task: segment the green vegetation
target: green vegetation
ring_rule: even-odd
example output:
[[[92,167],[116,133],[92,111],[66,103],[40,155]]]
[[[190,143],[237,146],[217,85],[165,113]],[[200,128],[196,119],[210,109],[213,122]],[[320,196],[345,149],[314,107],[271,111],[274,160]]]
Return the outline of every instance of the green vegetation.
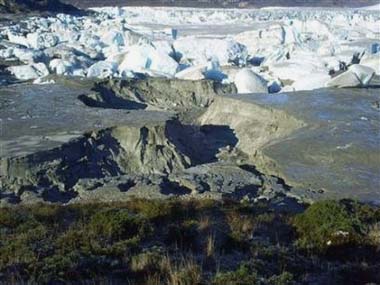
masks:
[[[329,201],[317,202],[298,215],[275,211],[266,203],[249,205],[226,201],[180,201],[176,200],[160,201],[134,200],[126,203],[72,205],[68,206],[38,205],[0,209],[0,283],[66,284],[72,282],[112,284],[187,285],[205,284],[222,285],[271,284],[275,285],[306,284],[312,281],[316,284],[359,284],[369,282],[380,283],[380,209],[351,201]]]
[[[325,251],[332,247],[343,246],[360,246],[369,243],[370,235],[369,237],[370,226],[380,219],[380,211],[371,207],[350,201],[322,201],[312,205],[302,214],[295,217],[293,223],[300,236],[298,243],[301,247],[321,251]]]
[[[256,273],[251,271],[247,265],[245,264],[241,264],[238,269],[234,271],[230,271],[221,273],[217,273],[213,281],[213,285],[222,285],[226,284],[237,285],[249,285],[258,283],[258,278]]]

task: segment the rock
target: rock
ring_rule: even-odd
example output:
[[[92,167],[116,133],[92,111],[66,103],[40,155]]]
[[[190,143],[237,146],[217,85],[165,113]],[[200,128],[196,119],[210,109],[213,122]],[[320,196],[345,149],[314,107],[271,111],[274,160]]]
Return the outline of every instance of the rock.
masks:
[[[45,64],[41,63],[37,63],[35,64],[16,66],[9,67],[8,70],[13,74],[14,74],[17,79],[24,80],[28,80],[35,79],[41,77],[43,77],[49,75],[49,72]]]
[[[219,195],[224,198],[238,196],[239,200],[248,195],[251,196],[257,196],[258,189],[262,186],[263,182],[261,175],[258,173],[256,175],[235,165],[226,163],[213,163],[209,164],[204,164],[187,169],[179,175],[171,175],[171,179],[173,179],[183,186],[191,190],[193,194],[202,194],[202,193],[216,196]]]
[[[241,69],[236,75],[234,81],[238,91],[238,93],[268,93],[268,89],[266,81],[260,76],[249,69]]]

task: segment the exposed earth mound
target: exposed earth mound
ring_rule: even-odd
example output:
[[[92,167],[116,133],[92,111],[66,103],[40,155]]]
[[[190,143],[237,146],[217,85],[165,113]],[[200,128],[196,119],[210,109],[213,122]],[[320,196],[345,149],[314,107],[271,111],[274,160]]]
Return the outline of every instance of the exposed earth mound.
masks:
[[[379,200],[379,158],[378,109],[374,103],[378,101],[377,89],[351,90],[326,89],[277,95],[260,94],[250,95],[227,95],[237,89],[232,85],[220,85],[210,81],[187,81],[175,79],[150,78],[137,80],[85,81],[62,80],[58,83],[47,85],[16,85],[0,88],[2,133],[1,144],[1,203],[66,202],[127,200],[132,197],[157,198],[180,196],[184,198],[201,197],[244,199],[252,200],[280,198],[286,202],[296,197],[301,200],[354,197],[363,200]]]

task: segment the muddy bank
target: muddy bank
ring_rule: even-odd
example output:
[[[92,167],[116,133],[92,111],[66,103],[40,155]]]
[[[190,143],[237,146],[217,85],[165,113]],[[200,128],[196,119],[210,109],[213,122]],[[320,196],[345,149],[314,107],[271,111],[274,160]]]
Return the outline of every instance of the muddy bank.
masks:
[[[305,201],[328,198],[355,198],[367,201],[380,200],[378,191],[379,179],[379,111],[373,103],[378,100],[377,90],[365,89],[344,90],[328,89],[284,94],[228,95],[236,90],[233,85],[221,85],[208,81],[186,81],[155,78],[123,81],[99,81],[59,79],[56,84],[42,85],[19,84],[0,88],[2,134],[1,139],[1,200],[3,204],[14,203],[56,202],[65,203],[99,200],[106,201],[127,200],[132,197],[155,198],[181,197],[185,199],[195,197],[221,199],[227,197],[239,200],[277,199]]]

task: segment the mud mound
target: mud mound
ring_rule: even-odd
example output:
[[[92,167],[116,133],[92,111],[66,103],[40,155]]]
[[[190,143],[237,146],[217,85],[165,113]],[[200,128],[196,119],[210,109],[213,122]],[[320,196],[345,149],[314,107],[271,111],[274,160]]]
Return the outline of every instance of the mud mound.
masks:
[[[173,79],[155,78],[149,78],[141,80],[112,80],[99,83],[94,89],[102,93],[112,92],[124,99],[131,100],[141,104],[148,104],[166,110],[189,110],[195,108],[204,108],[209,106],[214,99],[216,95],[236,93],[236,89],[234,85],[223,85],[219,83],[208,80],[202,80],[194,81]]]
[[[45,187],[49,188],[58,187],[60,191],[70,190],[80,179],[89,178],[98,178],[122,175],[127,173],[144,175],[157,174],[163,175],[186,168],[190,165],[190,159],[180,152],[166,137],[166,122],[139,126],[121,126],[87,134],[79,139],[75,139],[57,148],[32,154],[22,157],[3,159],[1,163],[2,174],[4,178],[3,187],[17,191],[19,189]]]
[[[16,85],[0,88],[0,118],[1,126],[0,155],[0,205],[18,202],[31,203],[44,201],[62,203],[73,202],[126,200],[131,197],[152,198],[165,198],[175,196],[186,198],[228,198],[253,201],[266,199],[293,203],[295,197],[307,200],[354,197],[363,200],[378,200],[379,166],[378,95],[375,89],[351,90],[334,90],[324,89],[315,91],[275,94],[226,95],[234,86],[220,86],[208,81],[188,81],[160,79],[96,82],[83,80],[47,85]]]
[[[297,129],[305,125],[302,121],[281,110],[258,105],[237,95],[231,95],[229,96],[220,96],[216,98],[214,102],[202,116],[198,120],[200,125],[219,125],[223,124],[228,126],[233,129],[239,141],[237,147],[244,152],[250,157],[253,157],[260,148],[267,144],[272,143],[276,140],[287,136]]]

